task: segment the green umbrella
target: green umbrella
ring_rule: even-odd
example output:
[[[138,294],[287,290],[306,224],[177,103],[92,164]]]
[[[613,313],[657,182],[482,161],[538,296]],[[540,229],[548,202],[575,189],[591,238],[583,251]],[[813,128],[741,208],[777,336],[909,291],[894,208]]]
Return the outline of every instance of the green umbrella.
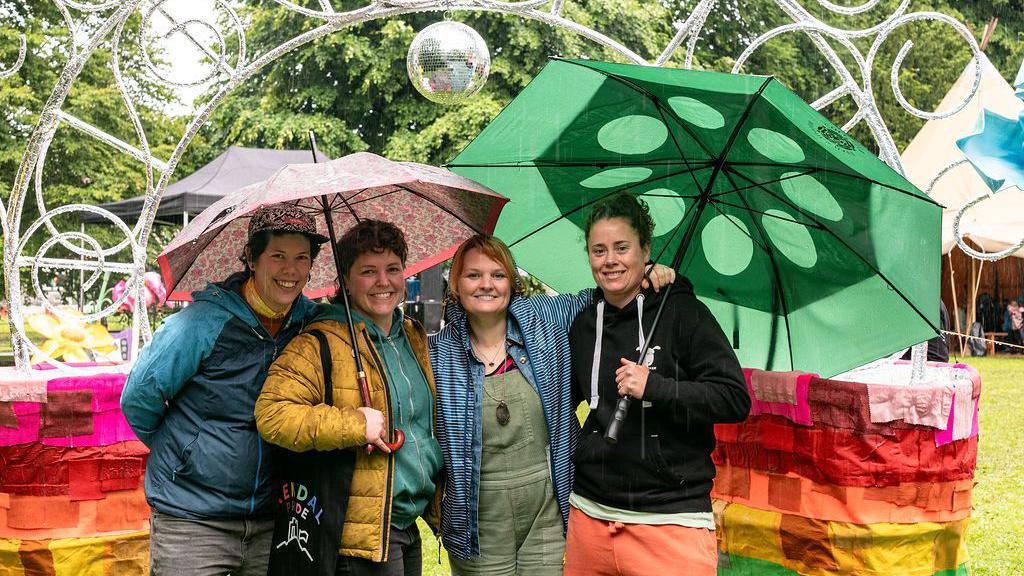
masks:
[[[623,190],[647,201],[655,223],[652,253],[657,261],[675,266],[693,281],[698,296],[713,310],[744,366],[780,370],[799,369],[831,376],[935,336],[939,306],[941,207],[773,78],[574,60],[553,60],[448,166],[456,172],[480,182],[510,198],[494,232],[511,246],[519,264],[558,292],[592,285],[581,229],[590,203]]]

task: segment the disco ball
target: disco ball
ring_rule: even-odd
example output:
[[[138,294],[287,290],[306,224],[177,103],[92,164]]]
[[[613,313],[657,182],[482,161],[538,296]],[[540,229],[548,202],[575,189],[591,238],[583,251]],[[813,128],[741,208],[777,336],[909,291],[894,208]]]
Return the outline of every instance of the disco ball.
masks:
[[[486,43],[476,31],[464,24],[452,21],[442,21],[428,26],[417,34],[410,45],[407,56],[407,69],[409,77],[417,91],[433,102],[444,104],[461,104],[480,90],[486,81],[489,73],[490,57]]]

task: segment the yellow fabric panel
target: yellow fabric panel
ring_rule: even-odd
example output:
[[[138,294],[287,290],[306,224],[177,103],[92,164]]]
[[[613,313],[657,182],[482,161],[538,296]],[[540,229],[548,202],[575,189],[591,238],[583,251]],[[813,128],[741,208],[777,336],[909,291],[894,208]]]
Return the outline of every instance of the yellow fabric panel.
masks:
[[[53,559],[56,576],[114,576],[143,575],[148,573],[149,558],[148,547],[149,531],[143,531],[126,534],[88,538],[75,538],[55,540],[51,541],[49,546]]]
[[[805,564],[802,558],[786,558],[779,531],[783,514],[752,508],[734,503],[723,505],[722,501],[715,501],[715,508],[719,531],[720,551],[774,563],[808,576],[829,576],[838,572],[868,576],[930,576],[941,570],[953,570],[968,561],[965,534],[968,520],[943,523],[939,522],[855,524],[844,522],[828,522],[829,543],[839,571]]]
[[[87,538],[62,539],[51,541],[49,546],[53,559],[53,563],[56,576],[105,576],[105,559],[107,547],[106,539],[101,537]]]
[[[783,565],[786,559],[782,551],[779,529],[781,521],[781,514],[735,504],[730,504],[724,508],[719,526],[722,551],[742,556],[760,559]]]
[[[17,539],[0,539],[0,576],[24,576],[24,570],[18,553],[21,541]]]

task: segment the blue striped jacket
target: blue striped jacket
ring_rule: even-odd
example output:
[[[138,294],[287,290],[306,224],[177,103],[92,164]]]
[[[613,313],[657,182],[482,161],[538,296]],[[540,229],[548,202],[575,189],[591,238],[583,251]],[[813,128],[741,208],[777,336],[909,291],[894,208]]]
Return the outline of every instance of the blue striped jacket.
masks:
[[[464,560],[479,555],[478,517],[479,487],[482,447],[482,387],[484,368],[472,353],[466,313],[459,304],[449,304],[446,311],[446,327],[429,338],[430,351],[437,389],[437,435],[444,457],[445,488],[441,510],[441,539],[448,553]],[[549,435],[552,487],[562,515],[564,529],[568,519],[568,501],[573,483],[572,457],[577,445],[580,427],[571,400],[571,367],[568,334],[573,318],[592,301],[593,289],[578,293],[554,296],[513,297],[508,308],[507,336],[509,352],[523,374],[538,392],[544,412]]]

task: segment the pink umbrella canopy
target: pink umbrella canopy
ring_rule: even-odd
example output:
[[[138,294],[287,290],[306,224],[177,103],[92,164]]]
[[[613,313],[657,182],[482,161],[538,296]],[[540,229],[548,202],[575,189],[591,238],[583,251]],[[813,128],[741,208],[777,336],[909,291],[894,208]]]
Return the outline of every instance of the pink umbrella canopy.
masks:
[[[287,165],[266,181],[248,186],[215,202],[184,227],[157,259],[164,279],[171,292],[168,300],[191,300],[190,293],[244,268],[240,259],[246,242],[249,217],[258,207],[279,203],[289,203],[305,209],[316,216],[318,233],[328,235],[323,203],[326,198],[337,238],[360,220],[374,219],[392,222],[404,231],[409,248],[405,275],[414,274],[450,258],[464,240],[478,233],[491,233],[507,199],[479,183],[441,168],[409,162],[395,162],[371,153],[361,152],[323,163]],[[337,275],[330,247],[326,245],[315,261],[305,292],[311,298],[333,295],[337,286]]]

